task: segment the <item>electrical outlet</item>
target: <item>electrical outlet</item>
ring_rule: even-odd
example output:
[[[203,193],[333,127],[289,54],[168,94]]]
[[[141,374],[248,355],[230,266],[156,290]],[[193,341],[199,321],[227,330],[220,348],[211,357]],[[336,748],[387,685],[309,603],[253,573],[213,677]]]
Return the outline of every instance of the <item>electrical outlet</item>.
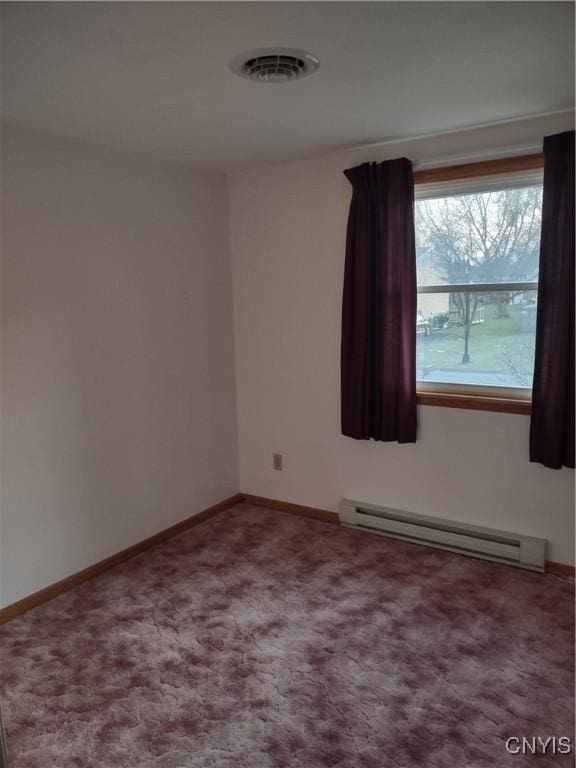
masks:
[[[279,470],[280,472],[283,468],[283,459],[282,454],[273,453],[273,466],[274,470]]]

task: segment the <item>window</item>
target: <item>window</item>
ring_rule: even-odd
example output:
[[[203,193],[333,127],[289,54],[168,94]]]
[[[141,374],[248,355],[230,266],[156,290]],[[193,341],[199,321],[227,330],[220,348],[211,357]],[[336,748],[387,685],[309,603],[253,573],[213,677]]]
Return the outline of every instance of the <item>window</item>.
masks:
[[[542,170],[537,168],[508,174],[419,184],[417,178],[415,210],[418,288],[417,335],[417,369],[418,391],[530,401],[533,376],[542,195]]]

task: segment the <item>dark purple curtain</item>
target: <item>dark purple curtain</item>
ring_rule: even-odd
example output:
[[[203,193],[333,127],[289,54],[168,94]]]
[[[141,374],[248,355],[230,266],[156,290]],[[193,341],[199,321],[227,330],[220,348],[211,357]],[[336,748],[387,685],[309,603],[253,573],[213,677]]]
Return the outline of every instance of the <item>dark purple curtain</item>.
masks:
[[[544,138],[544,181],[537,317],[536,343],[530,439],[530,460],[552,468],[575,467],[575,429],[574,399],[575,395],[574,358],[575,342],[574,334],[575,314],[575,132],[571,131]]]
[[[358,439],[373,439],[381,441],[415,442],[417,421],[415,356],[417,299],[414,218],[414,191],[412,165],[408,159],[402,158],[377,164],[367,163],[345,171],[353,190],[348,222],[342,316],[341,377],[341,421],[343,434]]]

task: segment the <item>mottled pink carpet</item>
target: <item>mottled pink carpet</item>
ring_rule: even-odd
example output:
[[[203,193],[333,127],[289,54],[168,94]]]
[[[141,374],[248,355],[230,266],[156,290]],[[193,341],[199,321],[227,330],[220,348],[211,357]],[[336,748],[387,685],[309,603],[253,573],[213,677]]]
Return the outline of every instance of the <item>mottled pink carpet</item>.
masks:
[[[405,544],[277,512],[240,505],[0,628],[1,690],[11,768],[369,768],[430,768],[572,766],[573,756],[511,756],[504,749],[510,736],[573,736],[573,590],[568,582]]]

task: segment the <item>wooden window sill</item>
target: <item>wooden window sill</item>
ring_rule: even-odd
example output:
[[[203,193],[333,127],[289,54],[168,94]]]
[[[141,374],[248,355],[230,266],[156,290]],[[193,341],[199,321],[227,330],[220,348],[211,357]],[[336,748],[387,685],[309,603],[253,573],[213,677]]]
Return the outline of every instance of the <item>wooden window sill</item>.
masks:
[[[490,396],[466,395],[448,393],[418,392],[417,397],[418,405],[434,406],[515,414],[530,415],[531,411],[531,401],[527,400],[501,398]]]

